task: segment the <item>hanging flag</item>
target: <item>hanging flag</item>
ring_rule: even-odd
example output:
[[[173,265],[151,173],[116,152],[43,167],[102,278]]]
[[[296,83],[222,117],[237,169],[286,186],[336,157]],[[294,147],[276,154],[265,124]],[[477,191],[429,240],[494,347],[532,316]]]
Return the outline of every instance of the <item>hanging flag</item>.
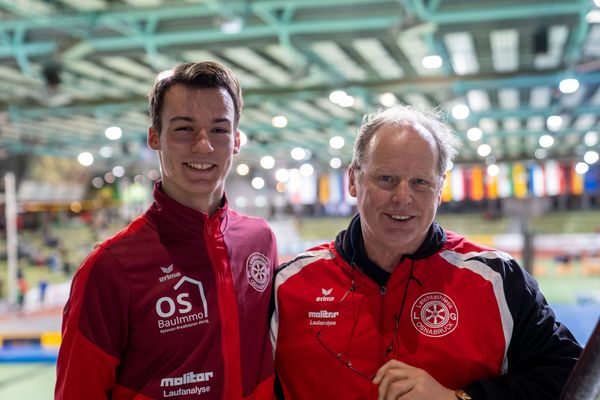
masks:
[[[558,162],[555,160],[548,160],[544,166],[544,173],[546,193],[547,196],[555,196],[560,194],[561,180],[560,168]]]
[[[460,201],[464,200],[465,196],[464,172],[462,166],[455,165],[453,169],[453,173],[451,177],[451,185],[452,199],[455,201]]]
[[[510,168],[511,169],[509,164],[504,163],[498,165],[499,169],[499,173],[497,179],[498,193],[498,197],[503,198],[511,197],[512,193],[511,174]]]
[[[570,192],[575,195],[581,195],[584,190],[584,179],[583,175],[578,174],[575,169],[575,163],[573,162],[570,166],[570,179],[571,181]]]
[[[489,199],[496,199],[498,196],[498,183],[497,176],[492,176],[487,173],[487,168],[486,170],[485,181],[486,193],[486,197]]]
[[[530,167],[530,177],[531,193],[536,197],[540,197],[545,196],[546,192],[545,190],[545,186],[544,171],[542,165],[538,164],[532,164]]]
[[[480,165],[474,165],[470,171],[470,177],[469,196],[472,200],[477,201],[481,201],[484,197],[484,185],[483,170]]]
[[[514,191],[513,192],[514,196],[521,199],[526,198],[528,193],[527,189],[528,177],[525,167],[522,163],[514,163],[512,167],[512,178]]]
[[[330,191],[329,174],[321,174],[318,179],[318,193],[319,203],[323,205],[330,203]]]
[[[585,192],[590,193],[594,193],[600,191],[600,165],[598,163],[590,165],[589,169],[583,177],[584,188]]]
[[[452,171],[447,171],[446,173],[446,177],[443,183],[442,192],[442,193],[441,197],[443,202],[448,202],[452,201],[451,179],[451,177],[453,173]]]

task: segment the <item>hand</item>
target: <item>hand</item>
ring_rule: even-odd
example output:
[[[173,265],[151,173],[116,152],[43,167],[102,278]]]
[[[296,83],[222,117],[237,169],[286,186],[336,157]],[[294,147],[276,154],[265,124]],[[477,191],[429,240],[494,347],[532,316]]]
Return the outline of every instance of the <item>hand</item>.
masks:
[[[426,371],[409,365],[397,360],[390,360],[379,369],[376,374],[373,383],[378,385],[378,400],[455,400],[454,391],[445,387],[438,382]]]

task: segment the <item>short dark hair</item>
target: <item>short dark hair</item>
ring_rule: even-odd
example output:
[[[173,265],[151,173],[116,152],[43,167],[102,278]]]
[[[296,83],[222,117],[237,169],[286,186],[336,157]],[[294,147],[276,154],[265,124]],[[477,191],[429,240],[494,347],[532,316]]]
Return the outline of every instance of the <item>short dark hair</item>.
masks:
[[[217,62],[206,61],[202,62],[180,64],[171,70],[161,72],[156,78],[155,82],[148,96],[149,100],[149,110],[152,126],[160,133],[162,126],[161,116],[160,115],[163,103],[164,96],[168,89],[177,84],[181,84],[185,86],[197,88],[223,88],[227,90],[234,104],[235,110],[234,125],[237,130],[239,124],[240,116],[243,105],[243,100],[241,90],[238,79],[232,71]]]
[[[399,126],[408,125],[416,123],[427,129],[431,134],[435,142],[438,152],[438,164],[436,167],[439,177],[443,176],[453,158],[457,153],[458,147],[460,142],[444,121],[441,110],[426,111],[414,106],[406,105],[399,105],[386,109],[382,109],[367,115],[358,130],[354,145],[353,157],[351,163],[351,167],[359,174],[363,164],[367,147],[377,130],[385,125],[392,125]]]

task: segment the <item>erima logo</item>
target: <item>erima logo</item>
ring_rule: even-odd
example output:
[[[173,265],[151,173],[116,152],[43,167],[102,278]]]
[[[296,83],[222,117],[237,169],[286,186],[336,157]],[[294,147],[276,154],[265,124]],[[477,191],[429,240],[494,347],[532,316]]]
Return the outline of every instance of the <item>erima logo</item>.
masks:
[[[206,382],[210,380],[213,376],[213,372],[208,372],[195,374],[194,372],[189,372],[180,377],[162,378],[160,386],[163,387],[168,387],[179,386],[192,383]]]
[[[321,291],[323,295],[324,296],[318,297],[316,297],[316,301],[319,302],[328,302],[333,301],[336,299],[332,296],[328,296],[332,293],[333,288],[328,289],[322,288]]]
[[[159,282],[164,282],[173,279],[181,277],[181,273],[180,272],[172,273],[174,269],[174,264],[164,267],[160,267],[161,271],[165,274],[168,274],[159,278]]]

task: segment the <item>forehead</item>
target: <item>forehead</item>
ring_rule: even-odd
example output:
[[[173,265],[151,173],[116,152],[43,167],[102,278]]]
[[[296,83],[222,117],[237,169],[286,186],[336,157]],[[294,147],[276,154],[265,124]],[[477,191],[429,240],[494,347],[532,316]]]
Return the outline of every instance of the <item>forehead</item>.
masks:
[[[435,169],[437,164],[438,156],[438,149],[432,134],[426,128],[419,124],[415,123],[404,123],[400,124],[387,124],[383,125],[376,130],[367,148],[366,155],[366,163],[375,164],[401,164],[406,167],[414,167],[430,169]]]
[[[186,86],[181,84],[177,84],[166,90],[162,112],[166,114],[186,112],[186,113],[201,112],[207,112],[221,114],[234,113],[234,105],[230,95],[225,88],[201,88]]]

